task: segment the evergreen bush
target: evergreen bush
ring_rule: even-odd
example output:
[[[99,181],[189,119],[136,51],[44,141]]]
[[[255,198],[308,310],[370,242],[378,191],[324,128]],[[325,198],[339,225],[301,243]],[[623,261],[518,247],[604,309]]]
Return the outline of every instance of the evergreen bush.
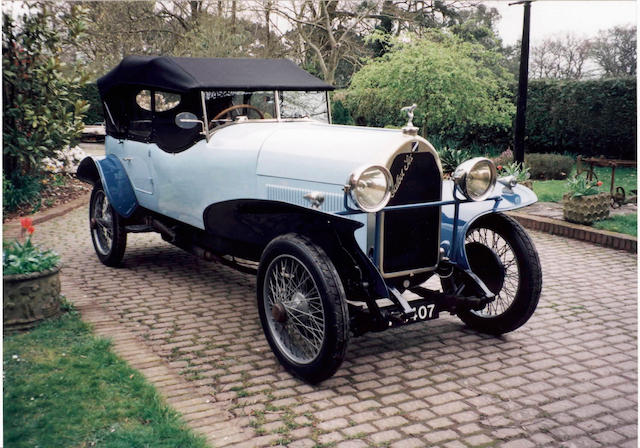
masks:
[[[576,80],[532,80],[529,84],[527,110],[526,151],[531,153],[544,152],[567,152],[589,156],[604,156],[609,158],[628,159],[635,160],[637,151],[636,78],[624,78],[622,79]]]
[[[575,162],[573,158],[566,155],[533,153],[531,154],[525,154],[525,163],[530,171],[531,179],[538,180],[566,179],[571,172]]]
[[[55,157],[56,153],[66,147],[74,146],[84,127],[82,117],[88,106],[78,93],[84,80],[62,61],[62,46],[71,43],[83,30],[81,9],[67,17],[56,15],[44,6],[36,11],[25,14],[17,22],[8,14],[3,14],[2,64],[3,90],[3,201],[12,209],[25,202],[30,202],[37,196],[40,187],[37,180],[43,173],[42,160],[47,157]]]

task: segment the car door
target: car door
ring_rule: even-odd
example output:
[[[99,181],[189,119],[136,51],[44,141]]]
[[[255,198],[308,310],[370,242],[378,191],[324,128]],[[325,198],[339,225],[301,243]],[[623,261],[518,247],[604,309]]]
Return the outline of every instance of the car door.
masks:
[[[152,114],[151,90],[145,89],[138,92],[135,98],[135,104],[132,105],[128,122],[127,137],[124,141],[120,158],[134,189],[139,203],[147,208],[154,192],[154,187],[150,169],[151,152],[154,145],[150,143],[152,132]]]

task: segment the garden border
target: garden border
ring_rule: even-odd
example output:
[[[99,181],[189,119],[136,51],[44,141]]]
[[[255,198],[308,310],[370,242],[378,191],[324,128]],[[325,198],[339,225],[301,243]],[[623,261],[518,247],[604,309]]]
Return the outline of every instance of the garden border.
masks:
[[[620,233],[597,229],[588,226],[576,224],[550,218],[531,215],[523,212],[518,212],[510,211],[507,214],[513,217],[525,228],[550,234],[593,243],[605,247],[619,250],[623,250],[633,253],[637,253],[637,237]]]
[[[32,219],[33,225],[39,224],[64,215],[80,207],[89,203],[90,192],[87,192],[74,199],[64,204],[44,210],[28,216]],[[15,219],[7,221],[3,223],[3,233],[4,237],[17,237],[21,231],[20,217]]]

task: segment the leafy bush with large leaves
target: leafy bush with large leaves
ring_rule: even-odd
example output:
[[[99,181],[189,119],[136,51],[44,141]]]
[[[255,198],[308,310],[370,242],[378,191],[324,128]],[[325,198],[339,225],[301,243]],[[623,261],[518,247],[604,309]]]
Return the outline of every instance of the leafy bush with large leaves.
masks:
[[[403,125],[407,118],[400,113],[400,108],[416,102],[418,106],[415,112],[414,124],[420,127],[423,135],[433,135],[462,143],[497,144],[509,142],[515,109],[509,84],[513,77],[501,65],[502,56],[479,45],[463,41],[457,37],[434,32],[424,38],[408,44],[397,43],[391,51],[380,58],[371,61],[353,76],[350,86],[346,93],[345,103],[358,123],[373,126]]]
[[[37,177],[41,172],[41,160],[46,157],[54,157],[57,151],[75,143],[83,129],[82,116],[89,106],[81,97],[80,88],[84,80],[62,61],[62,47],[72,42],[83,31],[82,12],[78,9],[72,9],[73,14],[64,17],[55,15],[42,5],[31,10],[16,22],[7,14],[3,14],[3,39],[2,43],[3,61],[3,191],[5,182],[9,182],[18,190],[23,183],[21,179]]]

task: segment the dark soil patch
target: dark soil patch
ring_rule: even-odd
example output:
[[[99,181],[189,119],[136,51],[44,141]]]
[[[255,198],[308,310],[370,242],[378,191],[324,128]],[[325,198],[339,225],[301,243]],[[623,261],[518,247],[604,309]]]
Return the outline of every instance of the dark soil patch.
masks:
[[[21,217],[26,216],[65,204],[92,190],[91,186],[78,180],[72,175],[68,175],[65,179],[64,184],[52,184],[44,185],[39,197],[39,200],[31,204],[26,204],[14,211],[10,212],[3,212],[3,223],[10,220]]]

